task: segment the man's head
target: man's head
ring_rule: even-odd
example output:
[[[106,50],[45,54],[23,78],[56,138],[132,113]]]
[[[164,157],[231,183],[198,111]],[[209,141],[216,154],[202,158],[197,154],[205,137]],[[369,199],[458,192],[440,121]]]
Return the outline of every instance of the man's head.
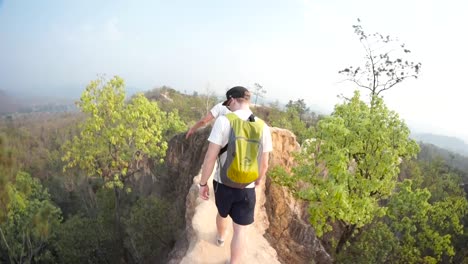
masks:
[[[249,91],[244,87],[240,86],[235,86],[227,91],[226,94],[226,100],[222,104],[232,110],[238,110],[236,109],[232,109],[232,105],[234,101],[236,105],[248,107],[250,100],[251,95]],[[239,109],[241,108],[243,107],[239,107]]]

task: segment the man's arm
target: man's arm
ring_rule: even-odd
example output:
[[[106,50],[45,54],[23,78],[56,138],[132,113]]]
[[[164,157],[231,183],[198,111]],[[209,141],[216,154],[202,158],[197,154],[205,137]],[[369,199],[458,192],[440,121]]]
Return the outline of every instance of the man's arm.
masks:
[[[210,110],[202,119],[201,119],[193,126],[190,128],[186,135],[186,139],[187,139],[199,128],[204,126],[214,119],[214,117]]]
[[[263,152],[262,154],[260,168],[259,174],[259,178],[255,181],[255,186],[257,186],[261,184],[264,181],[266,173],[268,169],[269,159],[269,152]]]
[[[208,200],[209,196],[209,189],[207,183],[213,171],[216,161],[216,160],[221,148],[221,146],[210,142],[205,156],[204,163],[202,168],[202,172],[200,182],[200,187],[199,194],[202,199],[207,200]]]

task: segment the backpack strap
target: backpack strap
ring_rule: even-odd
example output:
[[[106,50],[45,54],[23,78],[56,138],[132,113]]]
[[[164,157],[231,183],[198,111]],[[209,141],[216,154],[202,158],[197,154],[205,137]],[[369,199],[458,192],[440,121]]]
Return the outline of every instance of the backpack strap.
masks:
[[[232,113],[228,113],[224,116],[229,120],[230,124],[232,122],[230,121],[236,118],[240,118],[237,115],[231,112]],[[225,146],[221,148],[219,153],[218,156],[219,157],[225,152],[227,151],[229,141]]]
[[[218,156],[218,157],[222,155],[223,153],[227,151],[228,145],[227,143],[223,148],[221,148],[219,153]]]

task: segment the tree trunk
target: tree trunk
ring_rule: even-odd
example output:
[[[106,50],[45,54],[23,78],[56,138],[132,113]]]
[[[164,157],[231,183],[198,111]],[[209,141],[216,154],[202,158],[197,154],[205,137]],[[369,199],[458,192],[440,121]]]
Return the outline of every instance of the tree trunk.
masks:
[[[132,263],[136,263],[135,262],[129,250],[125,247],[124,240],[125,235],[122,227],[121,218],[121,198],[122,190],[117,187],[114,187],[115,203],[115,221],[116,247],[117,251],[115,252],[121,252],[121,255],[119,257],[119,262],[122,263],[128,264]]]
[[[115,245],[116,252],[122,252],[121,256],[125,256],[125,249],[123,235],[120,218],[121,217],[120,192],[119,188],[118,187],[114,187],[114,195],[115,201],[114,199],[115,205],[115,227],[114,225],[115,234],[116,238]],[[121,262],[127,263],[125,259]],[[122,259],[119,255],[119,259],[122,260]]]
[[[349,240],[353,234],[356,228],[356,225],[354,224],[352,225],[347,225],[346,224],[345,229],[340,237],[340,239],[336,248],[336,254],[339,254],[343,248],[347,241],[349,241]]]

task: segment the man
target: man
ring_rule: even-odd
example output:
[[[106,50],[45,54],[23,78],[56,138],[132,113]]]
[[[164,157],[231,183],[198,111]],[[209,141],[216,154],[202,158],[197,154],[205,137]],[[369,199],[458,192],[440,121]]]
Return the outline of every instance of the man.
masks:
[[[233,236],[231,242],[231,264],[239,263],[242,254],[246,249],[245,241],[247,228],[254,220],[254,213],[256,198],[255,187],[259,186],[263,181],[268,167],[269,154],[272,150],[272,144],[270,130],[268,126],[264,123],[260,141],[261,147],[258,149],[261,150],[257,180],[249,184],[244,188],[234,188],[226,186],[221,180],[221,169],[226,161],[226,152],[220,155],[217,170],[214,177],[213,186],[215,194],[215,200],[218,211],[216,218],[217,232],[217,244],[221,247],[224,243],[228,221],[227,216],[229,215],[233,221]],[[215,122],[208,140],[210,143],[205,158],[201,176],[199,194],[202,199],[208,200],[209,196],[209,188],[207,183],[212,173],[219,154],[222,148],[227,145],[231,128],[229,119],[225,116],[220,116]],[[226,101],[222,104],[228,107],[238,117],[243,120],[257,121],[257,117],[253,117],[252,113],[249,107],[250,101],[250,92],[245,88],[237,85],[226,92]]]
[[[194,125],[190,128],[186,135],[186,139],[187,139],[199,128],[204,126],[210,122],[218,117],[226,114],[232,112],[225,106],[221,104],[223,103],[218,103],[201,119]]]

